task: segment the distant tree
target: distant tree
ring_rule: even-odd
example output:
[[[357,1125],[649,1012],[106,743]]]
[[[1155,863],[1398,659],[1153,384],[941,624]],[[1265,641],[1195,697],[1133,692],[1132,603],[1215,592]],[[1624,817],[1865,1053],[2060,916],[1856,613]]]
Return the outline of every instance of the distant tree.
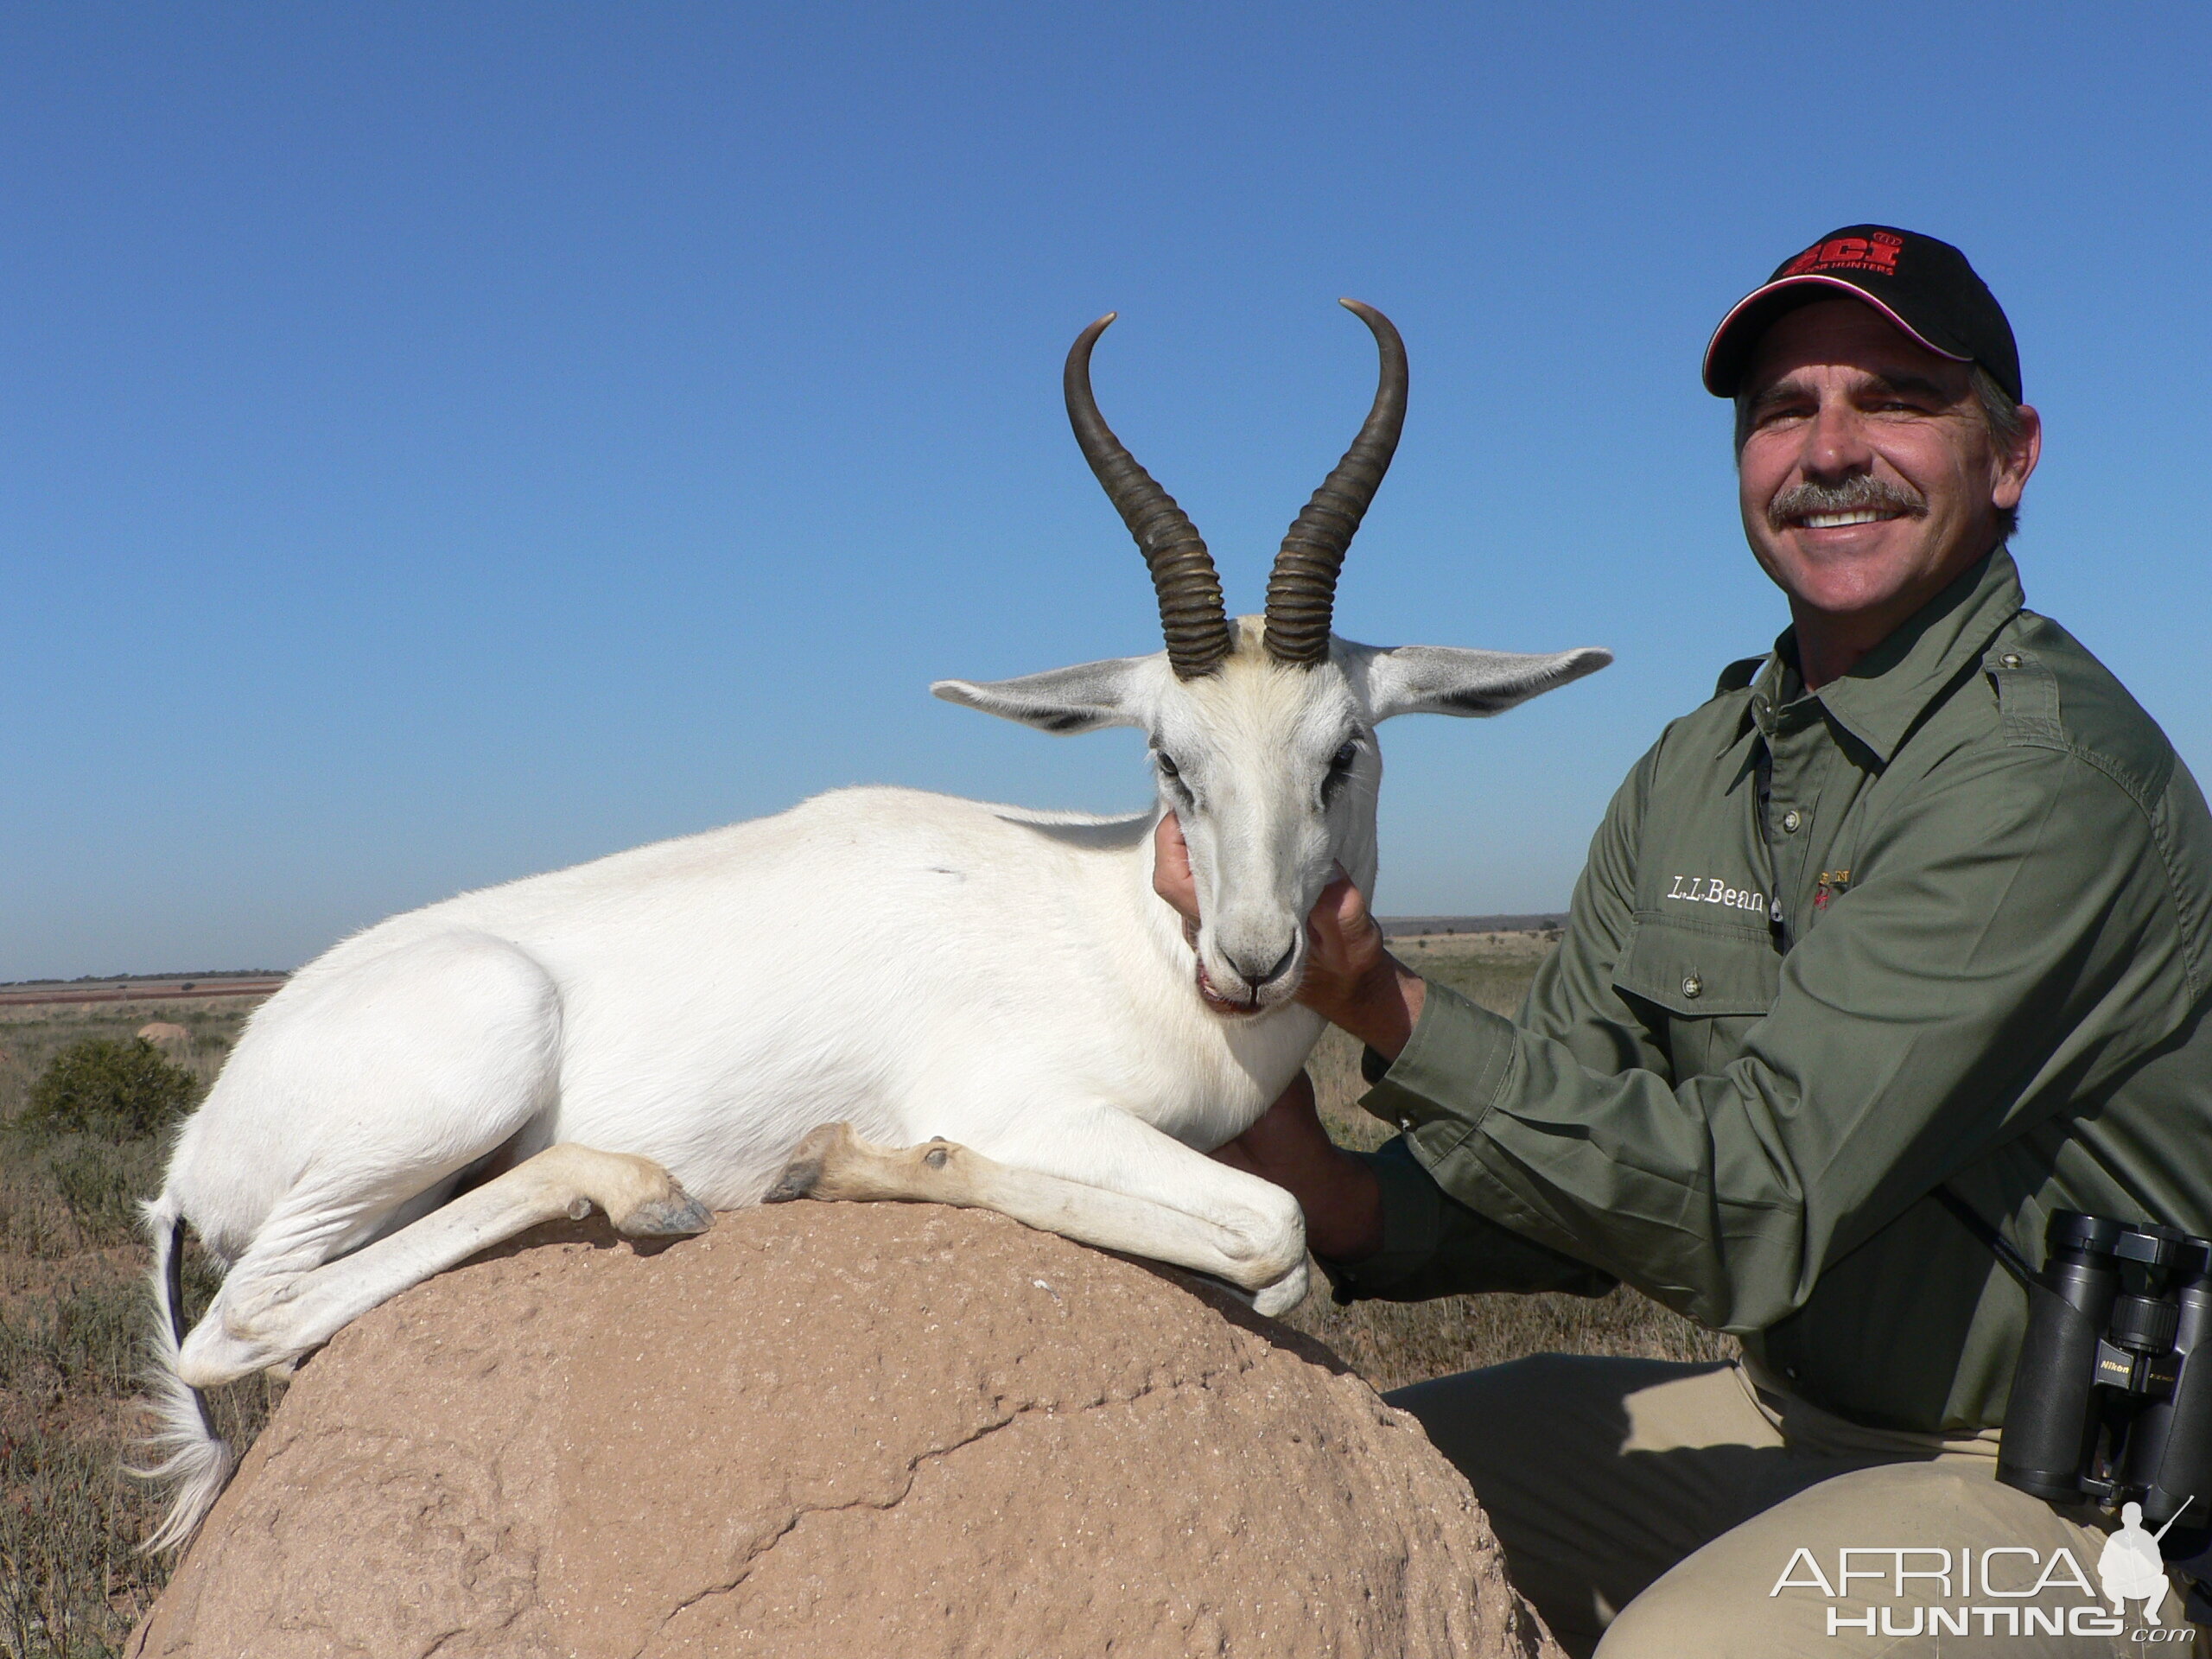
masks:
[[[166,1060],[151,1044],[141,1039],[84,1039],[61,1050],[33,1085],[20,1122],[26,1128],[52,1132],[80,1132],[127,1141],[156,1134],[189,1110],[197,1100],[200,1085],[194,1074]]]

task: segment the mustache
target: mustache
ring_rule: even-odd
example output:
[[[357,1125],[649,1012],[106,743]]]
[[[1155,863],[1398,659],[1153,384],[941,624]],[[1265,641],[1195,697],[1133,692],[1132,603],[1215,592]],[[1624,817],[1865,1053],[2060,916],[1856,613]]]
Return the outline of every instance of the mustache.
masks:
[[[1925,517],[1929,507],[1925,495],[1908,486],[1859,473],[1833,485],[1807,480],[1778,493],[1767,505],[1766,516],[1770,527],[1778,532],[1789,528],[1794,522],[1810,515],[1866,511],[1889,512],[1909,517]]]

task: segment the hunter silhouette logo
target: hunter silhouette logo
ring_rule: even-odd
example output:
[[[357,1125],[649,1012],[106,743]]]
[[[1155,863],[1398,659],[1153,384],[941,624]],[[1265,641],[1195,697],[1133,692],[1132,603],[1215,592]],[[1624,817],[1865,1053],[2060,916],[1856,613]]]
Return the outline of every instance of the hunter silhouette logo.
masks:
[[[2143,1528],[2141,1504],[2130,1501],[2122,1506],[2122,1528],[2109,1537],[2100,1556],[2096,1571],[2106,1599],[2111,1603],[2114,1614],[2125,1619],[2126,1601],[2142,1600],[2144,1621],[2154,1626],[2161,1624],[2158,1610],[2169,1586],[2158,1545],[2174,1521],[2171,1519],[2154,1535]]]

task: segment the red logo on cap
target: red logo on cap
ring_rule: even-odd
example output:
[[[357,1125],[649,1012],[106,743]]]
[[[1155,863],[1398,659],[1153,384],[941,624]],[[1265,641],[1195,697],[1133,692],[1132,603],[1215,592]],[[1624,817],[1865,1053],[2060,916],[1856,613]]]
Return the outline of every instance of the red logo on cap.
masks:
[[[1806,250],[1786,265],[1781,276],[1786,277],[1836,270],[1864,270],[1889,275],[1896,274],[1897,258],[1903,245],[1902,238],[1891,233],[1878,232],[1866,238],[1844,237],[1831,238]]]

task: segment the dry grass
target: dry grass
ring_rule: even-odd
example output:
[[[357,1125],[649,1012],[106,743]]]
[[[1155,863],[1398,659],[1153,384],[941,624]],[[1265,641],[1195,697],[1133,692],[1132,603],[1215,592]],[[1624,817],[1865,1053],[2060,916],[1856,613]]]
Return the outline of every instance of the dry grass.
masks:
[[[133,1205],[158,1183],[162,1149],[152,1140],[116,1143],[82,1135],[31,1136],[14,1128],[32,1084],[61,1047],[86,1036],[127,1038],[152,1019],[186,1026],[193,1041],[176,1059],[204,1080],[213,1079],[257,997],[197,1002],[0,1008],[0,1656],[113,1655],[166,1578],[166,1566],[133,1553],[155,1516],[148,1495],[118,1472],[134,1422],[130,1402],[149,1305],[143,1288],[147,1255],[136,1232]],[[1293,1314],[1291,1323],[1323,1339],[1379,1389],[1547,1350],[1707,1359],[1734,1347],[1626,1289],[1596,1301],[1561,1296],[1457,1298],[1415,1306],[1365,1303],[1337,1308],[1324,1288]],[[1485,1005],[1510,1013],[1551,943],[1538,935],[1491,935],[1395,940],[1402,955]],[[1345,1144],[1375,1147],[1390,1132],[1359,1111],[1357,1046],[1332,1033],[1315,1058],[1315,1073],[1326,1122]],[[243,1447],[264,1421],[281,1387],[256,1379],[223,1391],[214,1403],[226,1434]],[[188,1256],[188,1305],[203,1307],[215,1281],[195,1253]]]
[[[0,1007],[0,1652],[17,1658],[115,1654],[166,1577],[166,1567],[134,1552],[155,1516],[149,1493],[120,1473],[151,1305],[143,1288],[148,1256],[137,1232],[135,1205],[158,1185],[162,1148],[152,1137],[118,1141],[88,1134],[35,1134],[17,1125],[32,1084],[59,1050],[86,1037],[126,1039],[152,1019],[185,1025],[194,1040],[176,1059],[204,1081],[213,1077],[254,999],[223,999],[180,1011],[174,1003]],[[267,1414],[270,1389],[258,1380],[223,1391],[215,1407],[225,1425],[250,1438]],[[203,1305],[214,1280],[194,1253],[188,1256],[188,1300]]]

